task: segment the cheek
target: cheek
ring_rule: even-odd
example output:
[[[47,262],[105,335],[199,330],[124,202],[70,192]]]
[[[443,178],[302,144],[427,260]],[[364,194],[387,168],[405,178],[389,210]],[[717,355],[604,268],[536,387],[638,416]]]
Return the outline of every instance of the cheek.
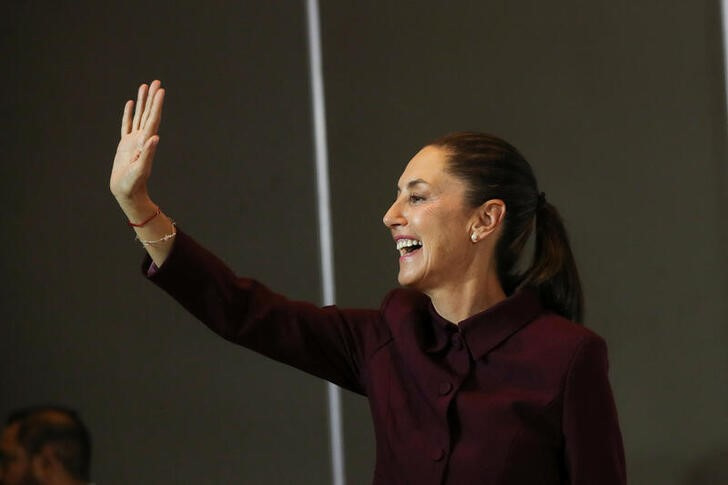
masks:
[[[416,224],[421,230],[426,231],[428,236],[435,239],[440,239],[444,233],[448,230],[447,225],[449,224],[447,214],[440,209],[430,206],[423,209],[416,217]]]
[[[429,233],[433,240],[441,244],[457,244],[466,232],[466,223],[461,214],[455,211],[438,211],[432,210],[426,214]]]

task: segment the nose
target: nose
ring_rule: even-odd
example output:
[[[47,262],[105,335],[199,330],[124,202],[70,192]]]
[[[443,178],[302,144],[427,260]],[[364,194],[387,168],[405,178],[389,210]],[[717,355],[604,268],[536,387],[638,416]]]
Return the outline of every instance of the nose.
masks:
[[[405,219],[400,209],[399,204],[399,200],[395,200],[395,201],[385,213],[383,219],[384,225],[391,229],[397,226],[405,224]]]

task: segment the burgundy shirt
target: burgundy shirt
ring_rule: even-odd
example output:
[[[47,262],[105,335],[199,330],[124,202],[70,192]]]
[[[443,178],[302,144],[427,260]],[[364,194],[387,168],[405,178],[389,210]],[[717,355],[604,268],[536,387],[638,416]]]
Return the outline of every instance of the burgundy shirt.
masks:
[[[237,278],[221,261],[178,230],[174,249],[162,267],[151,271],[148,276],[221,337],[369,397],[376,438],[376,465],[373,484],[461,484],[618,485],[626,483],[623,447],[614,401],[608,380],[607,350],[602,337],[543,308],[535,291],[523,289],[494,306],[455,325],[438,316],[427,296],[411,290],[395,289],[387,295],[379,310],[341,309],[291,301],[251,279]]]

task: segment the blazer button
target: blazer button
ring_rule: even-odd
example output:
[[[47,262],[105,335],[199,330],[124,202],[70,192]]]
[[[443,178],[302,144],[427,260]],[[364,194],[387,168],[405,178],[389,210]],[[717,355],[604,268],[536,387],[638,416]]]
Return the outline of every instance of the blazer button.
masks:
[[[433,449],[431,455],[432,460],[434,461],[438,461],[442,460],[445,456],[445,451],[442,449]]]
[[[454,334],[451,341],[452,345],[455,350],[461,350],[463,346],[463,344],[462,337],[458,334]]]
[[[451,391],[453,387],[452,383],[448,382],[442,382],[439,387],[439,391],[440,395],[446,395],[451,392]]]

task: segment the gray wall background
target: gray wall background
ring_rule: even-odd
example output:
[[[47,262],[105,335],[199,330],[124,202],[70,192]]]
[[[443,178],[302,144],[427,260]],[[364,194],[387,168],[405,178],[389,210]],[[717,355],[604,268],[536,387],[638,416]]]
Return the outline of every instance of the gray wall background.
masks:
[[[0,413],[37,402],[59,402],[78,408],[91,428],[95,439],[94,478],[98,483],[328,483],[329,477],[325,384],[216,338],[137,274],[142,255],[106,187],[123,104],[140,82],[160,77],[169,89],[151,191],[155,200],[187,230],[245,275],[254,276],[294,298],[320,300],[305,19],[302,2],[83,2],[12,1],[2,4],[2,53],[4,64],[0,140],[1,238]],[[610,345],[611,377],[622,423],[631,484],[716,484],[728,456],[728,289],[726,245],[726,126],[718,2],[597,1],[519,2],[347,2],[324,0],[321,6],[338,300],[345,306],[378,306],[380,297],[395,284],[396,256],[380,221],[405,162],[428,140],[448,131],[471,128],[500,134],[520,148],[534,166],[543,189],[565,216],[586,288],[588,325],[604,336]],[[344,393],[347,472],[350,484],[370,483],[373,462],[373,437],[365,399]]]

